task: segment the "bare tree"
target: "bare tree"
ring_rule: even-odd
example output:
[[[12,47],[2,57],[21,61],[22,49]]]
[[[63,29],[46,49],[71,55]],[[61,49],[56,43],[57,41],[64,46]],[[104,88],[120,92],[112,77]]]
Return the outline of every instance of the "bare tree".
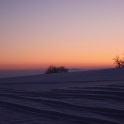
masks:
[[[45,72],[45,74],[58,73],[68,72],[68,69],[63,66],[55,67],[57,66],[49,66]]]
[[[124,58],[121,59],[119,56],[116,56],[114,59],[116,66],[117,67],[119,68],[124,67]]]

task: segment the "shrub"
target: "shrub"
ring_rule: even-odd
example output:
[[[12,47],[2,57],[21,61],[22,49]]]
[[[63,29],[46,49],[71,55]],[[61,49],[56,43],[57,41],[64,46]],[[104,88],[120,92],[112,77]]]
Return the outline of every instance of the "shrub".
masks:
[[[68,69],[63,66],[58,67],[54,66],[49,66],[45,72],[45,74],[55,73],[59,73],[68,72]]]
[[[117,55],[114,59],[115,63],[117,68],[121,68],[124,67],[124,58],[120,59],[119,55],[118,57]]]

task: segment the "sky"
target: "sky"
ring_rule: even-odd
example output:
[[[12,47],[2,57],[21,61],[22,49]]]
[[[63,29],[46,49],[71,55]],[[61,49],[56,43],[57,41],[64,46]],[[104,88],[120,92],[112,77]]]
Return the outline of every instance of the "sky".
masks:
[[[32,69],[45,68],[52,64],[57,66],[62,65],[69,68],[107,68],[114,67],[114,63],[113,58],[117,55],[122,55],[124,51],[124,0],[0,0],[0,70],[15,69]]]

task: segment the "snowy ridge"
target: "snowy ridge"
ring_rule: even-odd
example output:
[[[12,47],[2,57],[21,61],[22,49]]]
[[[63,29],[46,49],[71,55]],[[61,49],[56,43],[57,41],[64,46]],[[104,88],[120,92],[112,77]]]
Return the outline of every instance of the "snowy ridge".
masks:
[[[37,124],[35,123],[42,124],[84,124],[123,124],[124,122],[124,69],[108,69],[104,70],[88,71],[80,72],[66,73],[60,74],[44,75],[40,75],[24,77],[9,78],[5,79],[0,79],[0,115],[1,113],[0,122],[3,124],[17,123],[24,124]]]

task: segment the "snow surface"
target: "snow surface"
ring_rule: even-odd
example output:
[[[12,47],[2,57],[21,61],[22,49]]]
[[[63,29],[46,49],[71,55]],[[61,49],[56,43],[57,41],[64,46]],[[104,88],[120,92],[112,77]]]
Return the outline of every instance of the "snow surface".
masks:
[[[0,81],[0,124],[79,124],[124,124],[124,68],[120,69],[114,69],[94,70],[90,71],[74,72],[54,74],[47,74],[27,76],[18,77],[10,78],[1,78]]]

